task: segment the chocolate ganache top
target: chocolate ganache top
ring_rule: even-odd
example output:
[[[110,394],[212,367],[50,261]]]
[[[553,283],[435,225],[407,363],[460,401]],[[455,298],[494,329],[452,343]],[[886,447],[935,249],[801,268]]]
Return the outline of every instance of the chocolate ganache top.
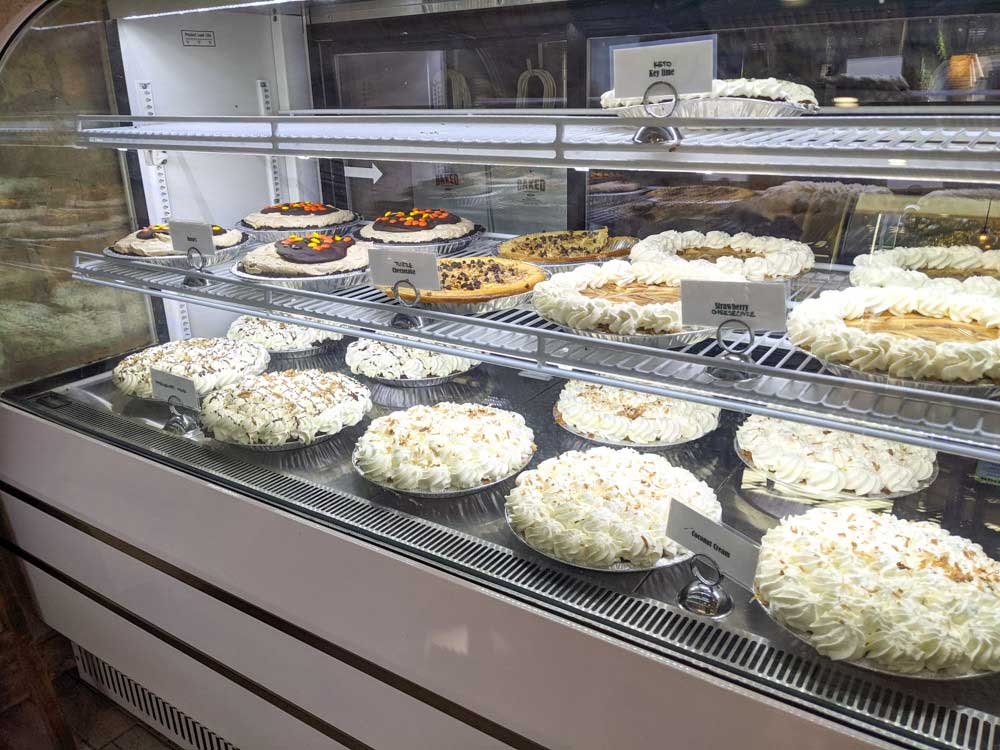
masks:
[[[302,263],[306,264],[330,262],[340,260],[346,257],[349,249],[355,242],[352,237],[345,237],[338,235],[328,235],[313,233],[307,237],[292,235],[275,243],[276,251],[281,258],[292,263]]]
[[[306,202],[293,202],[291,203],[275,204],[261,209],[260,213],[267,214],[281,214],[297,216],[318,215],[336,212],[340,210],[334,206],[322,203]]]
[[[419,209],[415,208],[408,212],[399,211],[395,212],[387,212],[373,221],[373,229],[382,232],[408,232],[423,231],[444,224],[455,224],[461,222],[461,217],[440,209]]]
[[[136,231],[136,236],[138,239],[147,240],[155,238],[159,234],[165,234],[169,235],[169,226],[165,224],[153,224]],[[213,236],[218,236],[226,234],[227,230],[218,225],[213,225],[212,230]]]

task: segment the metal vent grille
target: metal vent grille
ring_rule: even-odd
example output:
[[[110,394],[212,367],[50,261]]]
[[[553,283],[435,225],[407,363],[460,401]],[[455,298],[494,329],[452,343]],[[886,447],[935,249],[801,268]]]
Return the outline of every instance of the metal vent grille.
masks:
[[[517,590],[572,617],[605,626],[652,649],[764,693],[821,713],[825,717],[909,747],[967,750],[1000,750],[1000,718],[962,705],[961,701],[935,692],[933,684],[902,688],[898,682],[843,670],[804,651],[800,654],[779,648],[766,639],[692,616],[660,601],[620,593],[566,571],[522,557],[510,549],[371,502],[213,452],[205,447],[81,404],[70,403],[53,412],[38,405],[39,410],[101,437],[115,439],[178,465],[198,469],[260,498],[262,494],[314,517],[396,548],[447,564],[509,590]]]
[[[239,750],[236,746],[222,738],[95,655],[73,643],[73,649],[80,676],[97,690],[111,699],[152,727],[178,744],[191,750]]]

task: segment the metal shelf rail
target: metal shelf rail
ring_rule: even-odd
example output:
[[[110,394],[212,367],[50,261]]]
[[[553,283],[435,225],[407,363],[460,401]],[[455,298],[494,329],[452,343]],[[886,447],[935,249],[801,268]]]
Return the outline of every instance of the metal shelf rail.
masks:
[[[323,321],[315,326],[335,332],[469,356],[543,377],[572,377],[752,413],[756,413],[912,443],[984,460],[1000,462],[1000,402],[850,379],[826,374],[817,360],[794,349],[780,333],[758,336],[750,353],[752,362],[737,364],[722,358],[723,349],[711,340],[675,351],[594,339],[567,332],[541,319],[533,310],[521,308],[472,317],[401,307],[370,286],[359,286],[330,295],[262,285],[235,278],[223,270],[215,273],[187,271],[81,252],[74,255],[74,279],[245,314],[301,323],[302,314]],[[840,270],[814,271],[793,285],[792,299],[800,301],[825,289],[843,286],[847,279]],[[714,377],[713,367],[741,371],[751,377],[739,383]]]

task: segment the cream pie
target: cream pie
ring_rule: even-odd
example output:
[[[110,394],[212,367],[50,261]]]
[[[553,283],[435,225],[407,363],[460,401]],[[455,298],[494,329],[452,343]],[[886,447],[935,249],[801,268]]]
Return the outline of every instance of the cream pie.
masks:
[[[793,631],[832,660],[865,661],[881,669],[903,674],[930,673],[943,676],[1000,671],[1000,563],[988,556],[980,545],[950,533],[934,523],[909,521],[856,508],[813,508],[802,515],[787,517],[762,537],[754,587],[757,598],[775,620]]]
[[[628,254],[630,246],[636,242],[634,238],[618,237],[609,238],[607,226],[592,230],[571,230],[535,233],[521,236],[500,243],[498,252],[500,256],[534,263],[570,263],[600,260]]]
[[[791,342],[822,360],[845,365],[866,372],[884,373],[897,378],[965,383],[1000,380],[1000,299],[975,294],[942,294],[932,288],[913,289],[898,287],[876,288],[857,287],[839,291],[828,291],[801,303],[789,314],[787,331]]]
[[[711,91],[680,95],[681,100],[697,99],[738,98],[784,101],[810,107],[816,107],[818,102],[812,89],[807,86],[775,78],[757,79],[740,79],[713,80]],[[612,89],[601,96],[601,107],[607,109],[642,104],[643,97],[619,98]],[[672,99],[671,95],[662,93],[664,89],[657,89],[646,101],[652,103]]]
[[[487,256],[472,256],[457,258],[442,258],[437,261],[440,284],[440,290],[420,290],[420,302],[430,304],[475,303],[527,293],[546,278],[546,272],[534,265],[516,260]],[[400,287],[398,294],[406,301],[415,299],[415,293],[410,288]],[[395,292],[388,288],[381,288],[390,296],[395,296]]]
[[[301,201],[282,203],[267,206],[246,216],[242,221],[251,228],[262,230],[296,230],[302,232],[327,229],[353,221],[356,217],[353,211],[339,208],[330,204]]]
[[[475,360],[403,345],[364,339],[360,339],[348,345],[345,355],[346,364],[352,373],[387,380],[415,380],[444,377],[466,372],[478,364]]]
[[[703,259],[713,262],[723,271],[742,275],[751,280],[787,279],[801,274],[813,268],[814,254],[808,245],[797,241],[765,236],[758,237],[744,232],[733,235],[719,231],[704,233],[696,231],[677,232],[671,230],[642,239],[631,249],[630,258],[633,262],[658,262],[666,257],[678,256],[687,260]]]
[[[459,239],[472,233],[475,229],[473,222],[443,209],[425,209],[415,208],[409,211],[389,211],[359,229],[359,236],[364,239],[385,243],[413,244],[420,243],[433,243]]]
[[[665,534],[672,502],[680,502],[716,521],[721,521],[722,508],[711,488],[685,469],[674,466],[662,455],[638,452],[630,448],[617,449],[599,447],[586,451],[570,451],[541,462],[536,469],[521,473],[506,500],[507,515],[513,528],[530,546],[564,561],[594,568],[608,568],[623,562],[639,567],[652,567],[660,561],[683,556],[688,552]]]
[[[267,368],[270,358],[265,348],[254,343],[224,338],[196,338],[170,342],[149,348],[123,358],[113,370],[112,382],[122,393],[142,398],[152,397],[151,368],[193,380],[197,392],[202,395],[235,382],[247,375],[261,373]]]
[[[901,247],[857,256],[854,260],[855,267],[850,274],[851,283],[856,286],[930,288],[947,294],[955,292],[1000,296],[1000,250],[983,250],[974,246],[927,246],[923,247]]]
[[[334,234],[313,233],[306,235],[293,234],[284,239],[261,246],[248,253],[238,265],[240,271],[255,276],[279,278],[312,278],[338,275],[368,268],[368,250],[372,247],[370,243],[358,241],[351,237]]]
[[[343,339],[343,335],[303,325],[294,324],[246,315],[234,319],[227,332],[227,337],[232,339],[251,342],[263,346],[270,354],[311,349],[319,346],[326,342],[334,342]]]
[[[168,224],[152,224],[136,231],[117,241],[112,249],[119,254],[148,257],[158,257],[176,255],[182,255],[173,248]],[[246,235],[241,231],[234,229],[227,229],[217,225],[212,225],[213,244],[216,249],[224,249],[232,247],[246,240]]]
[[[278,446],[288,443],[308,444],[321,436],[334,434],[361,421],[372,407],[368,388],[344,374],[308,369],[252,375],[211,392],[202,402],[201,422],[206,431],[219,441],[252,446]]]

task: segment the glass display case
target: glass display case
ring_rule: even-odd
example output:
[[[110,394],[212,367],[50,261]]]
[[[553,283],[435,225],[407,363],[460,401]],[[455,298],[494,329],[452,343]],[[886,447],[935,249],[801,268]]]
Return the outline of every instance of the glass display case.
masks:
[[[674,665],[669,692],[698,679],[816,725],[816,747],[1000,748],[1000,342],[1000,159],[1000,15],[986,2],[699,2],[668,10],[656,3],[303,2],[193,3],[63,0],[43,5],[6,45],[0,65],[0,370],[5,432],[27,417],[77,445],[114,446],[116,461],[139,460],[223,493],[238,518],[237,496],[416,565],[660,664]],[[667,104],[702,103],[687,115],[614,99],[617,52],[712,37],[714,92],[674,92]],[[66,511],[48,490],[34,489],[14,438],[0,475],[13,531],[5,544],[39,567],[48,547],[28,550],[11,504],[24,502],[79,529],[99,527],[148,563],[165,517],[152,512],[140,543],[95,510]],[[545,732],[401,681],[392,687],[509,747],[613,747],[624,734],[568,745],[555,719]],[[251,598],[224,569],[202,575],[217,599]],[[336,649],[306,627],[287,625],[285,634],[330,654]],[[680,503],[699,513],[681,532],[667,521]],[[270,625],[290,612],[245,606],[243,611]],[[218,531],[219,546],[239,546],[240,523]],[[300,721],[301,701],[267,699]],[[325,738],[361,747],[318,719]],[[419,601],[403,601],[399,620],[418,617]],[[723,707],[722,726],[744,726]],[[264,600],[283,583],[259,583]],[[777,103],[781,116],[754,116]]]

